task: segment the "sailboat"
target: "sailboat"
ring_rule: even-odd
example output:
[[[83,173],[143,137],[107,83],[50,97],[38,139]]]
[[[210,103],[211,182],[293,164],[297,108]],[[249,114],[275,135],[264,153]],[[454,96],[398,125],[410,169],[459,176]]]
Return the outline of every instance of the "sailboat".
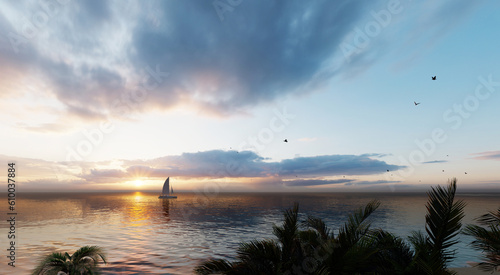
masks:
[[[173,196],[173,189],[174,188],[170,187],[169,180],[169,176],[165,181],[162,190],[162,194],[157,198],[162,199],[166,199],[177,198],[177,196]]]

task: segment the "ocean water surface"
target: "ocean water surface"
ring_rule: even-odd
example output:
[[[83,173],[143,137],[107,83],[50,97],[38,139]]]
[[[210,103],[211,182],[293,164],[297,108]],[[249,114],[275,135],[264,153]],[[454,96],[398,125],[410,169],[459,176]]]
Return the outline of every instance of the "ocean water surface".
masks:
[[[103,266],[104,274],[192,274],[193,266],[210,257],[233,259],[238,243],[256,239],[273,238],[271,225],[281,223],[283,211],[299,201],[301,220],[309,215],[322,218],[330,228],[337,229],[346,221],[347,215],[373,199],[379,199],[382,204],[371,218],[373,228],[382,228],[404,237],[414,230],[424,230],[426,194],[340,193],[223,193],[207,196],[191,193],[179,193],[177,199],[159,200],[156,193],[133,192],[129,193],[18,193],[16,235],[16,268],[9,267],[5,256],[8,227],[6,222],[0,223],[0,248],[2,252],[0,272],[4,274],[29,274],[41,257],[52,252],[72,252],[85,245],[97,245],[105,249],[109,263]],[[500,206],[500,194],[459,194],[458,198],[467,201],[465,223],[472,223],[473,219]],[[457,257],[452,263],[452,267],[465,266],[466,261],[477,261],[480,254],[469,247],[470,237],[460,235],[460,243],[456,245]],[[0,213],[5,221],[7,207],[1,207]]]

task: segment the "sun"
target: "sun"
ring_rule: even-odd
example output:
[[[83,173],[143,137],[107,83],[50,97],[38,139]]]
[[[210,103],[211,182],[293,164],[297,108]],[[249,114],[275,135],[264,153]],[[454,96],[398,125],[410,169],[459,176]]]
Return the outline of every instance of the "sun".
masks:
[[[135,182],[134,182],[136,187],[142,186],[143,185],[143,181],[141,180],[135,180]]]

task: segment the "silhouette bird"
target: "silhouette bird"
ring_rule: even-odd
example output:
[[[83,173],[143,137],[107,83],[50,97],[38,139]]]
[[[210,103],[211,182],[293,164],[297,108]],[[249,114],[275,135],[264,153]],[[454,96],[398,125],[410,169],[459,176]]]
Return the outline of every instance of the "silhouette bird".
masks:
[[[432,76],[432,78],[431,76],[432,80],[436,80],[436,76]]]
[[[284,142],[288,142],[288,140],[286,139],[284,139]]]
[[[467,174],[467,172],[464,173]]]
[[[388,172],[391,170],[387,169],[387,173]]]
[[[419,105],[421,103],[418,103],[414,101],[415,106]]]
[[[441,171],[444,172],[444,170]]]

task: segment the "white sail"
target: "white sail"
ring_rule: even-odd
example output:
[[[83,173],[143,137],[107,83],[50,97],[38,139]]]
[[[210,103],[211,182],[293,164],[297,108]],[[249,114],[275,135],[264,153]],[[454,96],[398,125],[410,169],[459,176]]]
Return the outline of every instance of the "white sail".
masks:
[[[165,180],[162,191],[162,195],[169,195],[170,188],[169,183],[169,177]]]
[[[157,198],[162,199],[173,199],[177,198],[177,196],[173,196],[173,188],[170,186],[169,181],[169,176],[165,181],[163,186],[161,195]]]

